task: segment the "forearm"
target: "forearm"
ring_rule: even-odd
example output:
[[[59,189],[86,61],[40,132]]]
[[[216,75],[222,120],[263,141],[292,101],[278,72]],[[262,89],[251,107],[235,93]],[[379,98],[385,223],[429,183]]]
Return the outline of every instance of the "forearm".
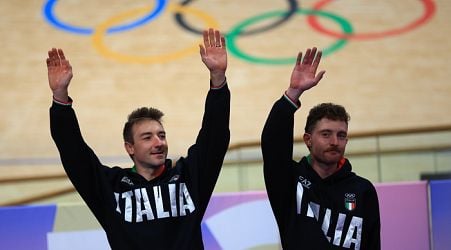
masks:
[[[281,159],[284,162],[291,162],[292,159],[293,143],[294,115],[298,107],[284,95],[279,100],[275,102],[269,114],[263,129],[261,140],[262,151],[265,162],[276,162],[281,163]]]
[[[211,89],[207,95],[204,114],[202,122],[202,126],[197,137],[195,146],[191,148],[189,155],[190,159],[196,159],[198,169],[200,177],[202,197],[204,197],[207,201],[212,192],[222,166],[224,158],[228,148],[230,139],[229,123],[230,115],[230,92],[226,83],[221,89]]]
[[[65,102],[61,100],[55,98],[50,109],[50,125],[51,133],[52,137],[56,144],[58,148],[63,148],[68,145],[73,145],[82,144],[83,142],[78,122],[76,118],[75,113],[71,106],[71,100],[69,99]]]
[[[293,182],[292,169],[293,159],[293,137],[294,115],[296,107],[283,97],[275,102],[269,114],[262,133],[261,142],[262,152],[264,164],[263,165],[263,171],[266,189],[275,213],[279,219],[286,215],[285,205],[291,197],[290,195],[295,189]]]
[[[96,182],[93,179],[101,164],[95,154],[83,140],[75,113],[70,105],[62,105],[54,102],[50,110],[50,125],[52,137],[58,149],[63,166],[70,179],[82,196],[90,195],[88,194],[93,191],[91,185],[91,184]]]
[[[208,131],[220,131],[229,130],[230,110],[230,91],[227,84],[225,78],[222,83],[216,88],[212,87],[209,91],[205,102],[204,113],[202,120],[202,129],[206,129]]]

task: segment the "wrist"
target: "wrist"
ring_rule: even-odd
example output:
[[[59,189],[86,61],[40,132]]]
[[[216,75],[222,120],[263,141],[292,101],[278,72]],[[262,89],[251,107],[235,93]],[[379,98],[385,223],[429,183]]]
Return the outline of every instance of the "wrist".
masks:
[[[69,103],[70,101],[69,97],[68,92],[67,90],[56,90],[54,91],[53,92],[53,99],[59,101],[57,102],[65,103]]]
[[[227,84],[227,78],[224,78],[223,82],[219,84],[213,84],[213,83],[210,79],[210,89],[220,89],[225,85]]]
[[[72,100],[69,96],[67,101],[62,101],[54,97],[53,98],[53,102],[56,103],[60,104],[61,105],[68,106],[72,105]]]
[[[301,101],[300,103],[299,99],[294,99],[290,98],[287,94],[287,92],[285,92],[283,96],[284,96],[287,101],[292,104],[294,108],[299,109],[301,106]]]
[[[219,72],[210,72],[210,76],[211,84],[213,87],[218,87],[222,85],[223,85],[226,80],[225,72],[223,71]]]
[[[300,97],[303,92],[302,90],[291,88],[290,87],[285,91],[285,95],[293,101],[295,102],[299,100]]]

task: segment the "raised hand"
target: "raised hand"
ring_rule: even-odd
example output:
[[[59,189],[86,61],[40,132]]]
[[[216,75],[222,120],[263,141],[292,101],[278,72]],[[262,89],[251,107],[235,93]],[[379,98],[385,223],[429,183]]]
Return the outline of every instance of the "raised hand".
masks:
[[[302,52],[299,52],[296,63],[291,75],[290,83],[289,87],[287,91],[287,95],[294,100],[297,100],[304,91],[309,89],[317,85],[322,78],[325,72],[324,70],[317,73],[317,69],[321,59],[322,54],[321,50],[317,52],[317,48],[313,47],[312,49],[307,49],[305,53],[304,58],[302,58]]]
[[[222,84],[225,80],[225,74],[227,67],[227,56],[225,38],[221,36],[219,31],[210,28],[209,30],[205,30],[203,33],[204,46],[200,44],[200,53],[202,61],[210,71],[210,75],[213,86],[218,86]]]
[[[48,75],[49,85],[53,93],[54,98],[60,101],[64,102],[68,101],[68,87],[73,76],[72,68],[68,60],[67,61],[64,54],[61,49],[52,48],[48,53],[48,57],[46,61],[48,70]]]

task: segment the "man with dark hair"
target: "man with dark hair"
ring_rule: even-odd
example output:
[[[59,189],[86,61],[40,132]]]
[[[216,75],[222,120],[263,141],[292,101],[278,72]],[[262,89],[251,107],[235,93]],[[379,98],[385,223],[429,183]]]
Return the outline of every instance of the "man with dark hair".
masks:
[[[124,142],[134,143],[133,142],[133,137],[132,128],[134,124],[145,119],[155,120],[161,124],[162,124],[161,118],[165,115],[164,114],[163,112],[155,108],[142,107],[135,110],[131,113],[128,115],[128,119],[124,126],[123,131],[123,136]]]
[[[310,110],[307,119],[305,127],[305,133],[311,133],[313,129],[317,122],[323,118],[326,118],[330,120],[342,121],[348,124],[350,117],[343,106],[331,103],[321,103],[314,107]]]
[[[268,117],[262,133],[261,143],[264,162],[264,175],[267,192],[278,226],[283,249],[304,249],[309,250],[316,249],[320,250],[329,249],[380,249],[380,223],[378,199],[376,191],[371,182],[353,173],[350,162],[343,157],[348,139],[347,135],[349,116],[344,107],[330,103],[321,103],[310,110],[305,127],[303,139],[310,153],[298,162],[293,160],[293,142],[294,114],[301,105],[299,98],[303,92],[317,85],[326,71],[317,72],[322,53],[315,48],[307,49],[304,58],[300,52],[291,76],[289,87],[284,94],[273,106]]]
[[[168,149],[166,134],[161,122],[162,112],[153,108],[140,108],[131,113],[124,127],[124,145],[134,164],[133,168],[108,167],[103,165],[93,151],[83,140],[75,113],[72,107],[72,100],[67,93],[72,76],[72,68],[61,49],[51,49],[47,61],[49,84],[53,94],[53,103],[50,109],[50,117],[51,133],[59,152],[66,173],[105,231],[111,248],[117,250],[164,249],[203,249],[201,222],[216,183],[230,139],[229,125],[230,103],[230,93],[226,80],[227,57],[225,39],[217,30],[210,29],[203,32],[204,44],[200,46],[201,59],[210,72],[210,89],[207,96],[202,124],[195,143],[189,149],[186,157],[182,157],[173,164],[167,157]]]

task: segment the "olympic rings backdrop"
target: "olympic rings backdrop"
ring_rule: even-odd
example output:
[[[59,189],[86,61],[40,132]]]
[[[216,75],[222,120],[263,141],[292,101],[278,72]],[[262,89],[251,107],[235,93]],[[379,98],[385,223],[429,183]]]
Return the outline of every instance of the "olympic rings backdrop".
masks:
[[[451,39],[447,34],[451,32],[450,4],[444,0],[371,1],[367,0],[249,0],[245,1],[167,0],[95,0],[87,2],[76,0],[27,0],[18,2],[0,1],[1,48],[2,52],[0,72],[2,98],[0,104],[2,137],[0,147],[0,163],[31,162],[36,158],[55,158],[57,153],[48,133],[48,108],[51,97],[47,82],[45,62],[48,50],[53,47],[63,48],[73,67],[74,75],[70,89],[85,138],[99,155],[128,160],[124,153],[120,135],[124,119],[130,111],[139,106],[157,106],[166,113],[165,123],[170,143],[170,155],[183,155],[193,141],[200,124],[205,94],[208,89],[208,72],[198,56],[198,45],[202,42],[201,31],[209,27],[220,29],[226,37],[229,63],[227,74],[232,92],[231,142],[258,141],[267,114],[272,104],[286,89],[294,60],[298,52],[315,45],[325,53],[319,69],[327,70],[322,83],[301,97],[303,106],[296,115],[296,124],[303,124],[307,109],[319,102],[330,101],[345,105],[352,116],[351,132],[451,124],[451,116],[447,116],[451,93],[450,80]]]
[[[131,162],[124,149],[121,135],[123,124],[129,112],[140,106],[157,107],[165,113],[164,120],[171,158],[183,156],[194,141],[201,124],[205,97],[209,87],[209,73],[198,56],[202,30],[209,27],[220,29],[226,37],[228,56],[227,78],[232,94],[230,127],[232,143],[259,142],[264,122],[274,101],[281,97],[288,84],[295,57],[299,51],[315,46],[325,52],[319,70],[327,70],[320,84],[301,96],[302,107],[295,114],[295,136],[299,138],[309,108],[321,102],[333,102],[345,105],[351,116],[350,133],[451,124],[449,109],[451,105],[451,3],[447,0],[238,0],[34,0],[9,1],[0,1],[0,178],[9,178],[27,173],[39,174],[61,172],[60,160],[49,131],[49,110],[51,99],[45,62],[47,51],[53,47],[63,48],[75,74],[69,87],[84,138],[106,165],[130,166]],[[0,201],[17,198],[43,190],[53,190],[57,184],[51,181],[34,186],[16,189],[0,183]],[[401,180],[415,179],[410,169],[425,169],[431,166],[415,157],[402,158],[395,167],[381,171],[395,171]],[[235,188],[237,176],[223,168],[218,185],[220,193]],[[260,165],[246,173],[254,182],[249,184],[258,191],[264,190]],[[366,162],[355,162],[354,171],[377,182]],[[347,147],[358,147],[351,139]]]
[[[325,56],[341,48],[346,44],[347,40],[380,39],[405,33],[413,30],[428,22],[433,16],[435,12],[435,4],[433,0],[421,0],[423,11],[422,15],[403,27],[390,29],[385,31],[371,33],[354,33],[350,22],[344,18],[329,12],[319,11],[334,0],[322,0],[314,4],[313,10],[301,8],[296,0],[289,0],[289,9],[266,13],[257,16],[251,17],[233,27],[231,31],[225,34],[229,43],[232,45],[230,51],[234,55],[241,59],[254,63],[277,64],[289,64],[294,62],[295,58],[283,59],[265,59],[249,56],[238,48],[236,41],[239,36],[252,34],[271,30],[291,19],[296,13],[299,14],[307,15],[308,24],[320,33],[340,39],[329,47],[323,48]],[[181,51],[177,51],[165,56],[139,57],[124,55],[119,53],[115,53],[107,49],[103,42],[102,35],[109,34],[129,30],[144,25],[148,24],[164,12],[168,10],[175,15],[175,21],[186,31],[201,35],[203,29],[208,27],[217,28],[219,24],[213,17],[202,11],[188,7],[191,1],[189,0],[167,7],[167,0],[156,0],[153,8],[147,7],[143,7],[138,10],[132,10],[113,17],[95,27],[91,28],[81,27],[67,23],[58,19],[55,13],[55,7],[58,1],[56,0],[47,0],[43,8],[43,14],[47,22],[56,28],[66,32],[82,35],[94,35],[93,42],[93,46],[98,50],[101,55],[126,63],[159,63],[177,59],[196,51],[197,46],[186,48]],[[318,21],[317,16],[331,19],[340,24],[342,32],[336,32],[323,27]],[[274,16],[278,17],[275,21],[266,26],[259,29],[246,31],[244,28],[252,23],[273,17]],[[192,14],[204,21],[205,25],[203,28],[192,27],[184,18],[186,14]],[[116,24],[116,22],[120,22],[136,16],[138,16],[135,21],[123,24]]]

